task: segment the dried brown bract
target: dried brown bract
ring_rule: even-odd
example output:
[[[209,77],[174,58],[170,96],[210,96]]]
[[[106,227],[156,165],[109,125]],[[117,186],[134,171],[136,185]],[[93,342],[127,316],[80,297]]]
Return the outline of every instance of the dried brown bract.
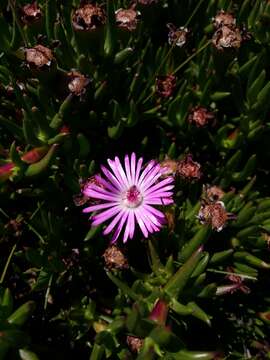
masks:
[[[241,30],[238,27],[234,26],[225,26],[225,25],[217,29],[213,36],[212,41],[213,44],[217,50],[222,51],[226,49],[232,49],[236,50],[240,48],[243,39],[242,38]]]
[[[133,353],[138,353],[141,349],[143,345],[143,339],[133,336],[127,336],[127,344],[130,349]]]
[[[137,11],[133,8],[128,9],[124,9],[120,8],[115,12],[116,20],[116,25],[120,28],[130,31],[134,31],[136,28],[139,20],[140,14],[141,13]]]
[[[220,10],[217,14],[213,19],[213,23],[216,29],[223,26],[235,26],[236,24],[236,19],[233,14],[229,12],[225,12],[224,10]]]
[[[179,47],[183,47],[186,44],[189,31],[187,28],[183,27],[176,28],[176,26],[170,23],[168,23],[167,26],[169,29],[168,38],[168,42],[170,45],[174,45]]]
[[[37,45],[32,48],[29,48],[25,49],[25,55],[26,61],[30,67],[41,68],[47,66],[45,67],[50,67],[51,64],[53,59],[54,59],[52,51],[48,48],[42,45]]]
[[[102,26],[106,23],[106,16],[104,11],[100,6],[92,4],[85,4],[85,5],[76,10],[73,15],[72,19],[72,23],[75,30],[84,31],[89,31],[94,30]]]
[[[117,246],[113,245],[111,246],[109,246],[104,253],[103,256],[105,262],[106,268],[111,269],[118,269],[120,270],[129,268],[128,267],[128,263],[127,259],[123,253]]]
[[[80,96],[84,94],[86,90],[86,88],[90,81],[87,77],[76,71],[71,71],[73,72],[68,73],[69,80],[70,80],[68,84],[68,88],[70,91],[72,93],[77,96]]]
[[[173,75],[169,75],[165,76],[158,76],[156,79],[156,92],[160,97],[167,98],[171,96],[176,86],[176,77]]]
[[[196,127],[203,127],[209,124],[209,123],[213,123],[215,119],[215,116],[213,112],[209,111],[206,108],[198,106],[193,109],[192,110],[188,117],[188,121],[191,123],[196,125]]]
[[[224,203],[221,201],[218,201],[214,202],[202,202],[202,204],[198,214],[198,218],[201,223],[204,224],[210,225],[212,229],[218,231],[216,232],[220,232],[226,225],[228,220],[232,220],[235,219],[235,215],[227,212]]]
[[[41,10],[38,6],[36,1],[32,2],[34,3],[28,4],[27,4],[21,8],[21,19],[23,23],[28,24],[38,21],[41,17],[42,15]]]
[[[191,181],[200,179],[202,175],[201,166],[198,162],[193,161],[192,155],[188,154],[183,160],[179,161],[177,170],[177,174],[182,178]]]

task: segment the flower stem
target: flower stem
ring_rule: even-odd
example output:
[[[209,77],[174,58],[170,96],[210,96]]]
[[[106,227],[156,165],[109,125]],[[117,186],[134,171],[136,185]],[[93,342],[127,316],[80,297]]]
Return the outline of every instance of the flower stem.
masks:
[[[200,0],[197,4],[192,13],[185,24],[184,28],[185,27],[187,27],[191,21],[192,19],[195,15],[198,10],[202,4],[204,0]]]
[[[173,71],[172,75],[174,75],[176,73],[190,61],[206,48],[211,42],[211,40],[208,41],[200,48],[194,53],[183,62]]]
[[[5,265],[0,279],[0,283],[1,285],[4,281],[5,276],[7,272],[8,268],[12,258],[17,246],[17,242],[16,244],[14,244],[11,250]]]

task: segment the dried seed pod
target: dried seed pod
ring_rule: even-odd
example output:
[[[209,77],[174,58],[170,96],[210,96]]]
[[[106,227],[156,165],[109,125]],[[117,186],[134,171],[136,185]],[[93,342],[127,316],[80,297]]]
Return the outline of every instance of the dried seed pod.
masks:
[[[207,202],[203,202],[199,211],[198,216],[199,221],[203,224],[211,225],[212,229],[218,231],[216,232],[220,232],[226,225],[228,220],[230,220],[235,219],[235,215],[227,212],[224,204],[221,200],[216,202],[212,202],[208,203]]]
[[[190,181],[192,180],[196,180],[200,179],[202,175],[201,166],[198,162],[193,161],[192,155],[188,154],[184,159],[178,162],[177,173],[180,177]]]
[[[68,88],[70,91],[72,93],[77,96],[81,96],[82,95],[86,92],[86,88],[90,81],[87,77],[76,71],[73,71],[68,73],[69,82],[68,84]]]
[[[116,24],[119,28],[124,29],[130,31],[134,31],[136,28],[139,20],[140,14],[140,12],[131,7],[130,9],[121,9],[123,8],[118,9],[115,13],[116,20]]]
[[[156,79],[156,93],[161,97],[166,98],[171,96],[176,86],[176,77],[173,75],[169,75],[165,76],[158,76]]]
[[[74,13],[72,19],[72,23],[75,30],[82,31],[91,31],[96,29],[102,26],[106,23],[106,16],[104,11],[100,6],[92,4],[85,4],[85,5],[77,9]]]
[[[242,38],[241,31],[238,27],[234,26],[223,26],[219,28],[218,28],[214,34],[212,38],[212,42],[216,49],[220,51],[222,51],[225,49],[234,49],[236,50],[240,48],[243,39]]]
[[[193,109],[192,110],[188,117],[188,121],[192,124],[195,124],[197,128],[202,127],[203,127],[207,125],[211,122],[212,124],[214,121],[215,117],[214,113],[209,111],[205,108],[200,106],[198,106]]]
[[[176,28],[176,26],[170,23],[168,23],[167,26],[169,29],[170,30],[168,34],[168,42],[170,45],[174,45],[179,47],[183,47],[186,44],[189,31],[187,28],[183,27]]]
[[[42,45],[37,45],[32,48],[29,48],[25,49],[25,55],[26,61],[30,67],[34,67],[39,69],[46,66],[49,68],[54,58],[51,49],[48,48]]]
[[[127,336],[127,340],[126,338],[127,344],[128,346],[133,353],[138,353],[141,349],[143,345],[143,339],[137,338],[139,337],[131,336]]]
[[[36,0],[33,3],[29,4],[27,4],[21,8],[21,19],[23,23],[28,24],[38,21],[41,17],[42,15],[41,10],[38,5]]]
[[[224,10],[220,10],[217,14],[213,19],[213,23],[216,29],[223,26],[235,26],[236,24],[236,19],[233,14],[229,12],[225,12]]]
[[[123,253],[117,246],[113,245],[107,248],[103,255],[106,267],[109,269],[120,269],[120,270],[129,268],[128,267],[128,263],[127,259]]]

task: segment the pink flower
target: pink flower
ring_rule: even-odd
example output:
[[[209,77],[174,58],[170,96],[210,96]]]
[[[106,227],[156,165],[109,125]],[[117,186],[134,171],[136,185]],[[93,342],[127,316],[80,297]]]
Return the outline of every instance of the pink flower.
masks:
[[[130,157],[126,154],[123,168],[118,157],[113,160],[107,159],[110,169],[101,166],[105,179],[96,174],[96,178],[100,186],[90,183],[84,187],[83,193],[90,198],[98,199],[102,201],[101,203],[87,207],[82,211],[86,213],[97,211],[100,212],[92,217],[93,222],[92,225],[96,226],[112,218],[110,223],[104,230],[105,235],[111,232],[115,229],[112,242],[117,240],[123,228],[123,241],[126,242],[128,238],[132,239],[134,235],[136,222],[138,224],[145,238],[147,238],[149,234],[160,230],[165,221],[165,215],[159,210],[152,205],[167,205],[173,203],[172,197],[172,193],[174,179],[171,176],[161,180],[162,175],[161,166],[152,159],[143,169],[143,158],[136,159],[135,152]]]

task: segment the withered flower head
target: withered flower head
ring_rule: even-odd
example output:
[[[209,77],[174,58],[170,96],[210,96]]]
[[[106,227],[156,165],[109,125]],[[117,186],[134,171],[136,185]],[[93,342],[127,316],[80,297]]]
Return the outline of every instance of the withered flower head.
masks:
[[[115,13],[116,19],[116,25],[120,28],[125,29],[129,31],[134,31],[136,28],[139,20],[140,12],[136,11],[135,9],[131,7],[130,9],[121,9],[123,8],[118,9]]]
[[[176,86],[176,77],[173,75],[169,75],[165,76],[158,76],[156,79],[156,93],[160,96],[166,98],[171,96]]]
[[[100,6],[91,4],[85,4],[85,5],[76,10],[74,14],[73,13],[72,23],[75,30],[86,30],[84,31],[94,30],[105,24],[106,20],[106,16],[104,11]]]
[[[228,220],[230,220],[235,219],[235,215],[227,212],[224,203],[221,201],[216,201],[218,202],[202,203],[202,204],[198,214],[198,218],[201,223],[211,225],[212,229],[218,231],[216,232],[220,232],[226,225]]]
[[[130,349],[133,353],[138,353],[141,349],[143,345],[143,339],[137,338],[139,337],[131,336],[127,336],[127,344]]]
[[[236,24],[236,19],[233,14],[229,12],[225,12],[224,10],[220,10],[217,14],[213,19],[213,23],[216,29],[222,26],[235,26]]]
[[[161,162],[160,163],[161,171],[163,175],[164,176],[168,176],[173,175],[173,176],[175,175],[177,171],[177,167],[178,165],[177,161],[168,158],[164,158],[166,159]]]
[[[196,127],[202,127],[206,126],[209,122],[214,122],[212,121],[216,118],[215,117],[214,113],[209,111],[205,108],[204,107],[196,106],[191,112],[188,117],[188,121],[196,125]]]
[[[202,175],[201,166],[198,162],[193,161],[192,155],[188,154],[183,160],[179,161],[178,165],[177,172],[180,177],[185,179],[188,180],[196,180],[200,179]]]
[[[21,20],[26,24],[27,24],[38,21],[41,17],[42,14],[40,9],[37,4],[37,1],[32,2],[34,3],[28,4],[27,4],[21,8]]]
[[[37,68],[41,68],[44,66],[50,66],[53,59],[53,55],[52,50],[42,45],[37,45],[32,48],[29,48],[25,49],[25,55],[27,63],[31,66],[33,66]]]
[[[187,37],[189,33],[189,31],[187,28],[183,27],[176,28],[173,24],[169,23],[168,22],[167,26],[169,29],[170,30],[168,34],[168,43],[171,45],[175,45],[179,47],[183,47],[186,43],[187,41]]]
[[[212,38],[212,42],[214,46],[215,46],[217,50],[222,51],[229,48],[231,49],[235,49],[236,50],[240,48],[243,38],[242,40],[241,30],[238,27],[234,26],[225,26],[225,25],[217,29]]]
[[[88,85],[90,81],[87,77],[76,71],[73,71],[67,74],[70,80],[68,84],[68,87],[71,93],[72,93],[75,95],[79,96],[85,93],[87,85]]]
[[[127,259],[123,253],[117,246],[113,245],[110,245],[106,250],[103,255],[106,267],[109,269],[127,269],[128,267],[128,263]]]
[[[243,285],[243,278],[239,275],[236,274],[238,273],[235,273],[233,268],[228,266],[227,271],[232,273],[226,276],[229,281],[233,283],[235,287],[231,291],[231,293],[237,290],[239,290],[246,294],[250,293],[250,289],[247,286]]]
[[[215,185],[212,186],[208,185],[204,185],[203,187],[203,191],[207,199],[211,200],[209,201],[214,201],[221,200],[225,193],[221,188]]]

